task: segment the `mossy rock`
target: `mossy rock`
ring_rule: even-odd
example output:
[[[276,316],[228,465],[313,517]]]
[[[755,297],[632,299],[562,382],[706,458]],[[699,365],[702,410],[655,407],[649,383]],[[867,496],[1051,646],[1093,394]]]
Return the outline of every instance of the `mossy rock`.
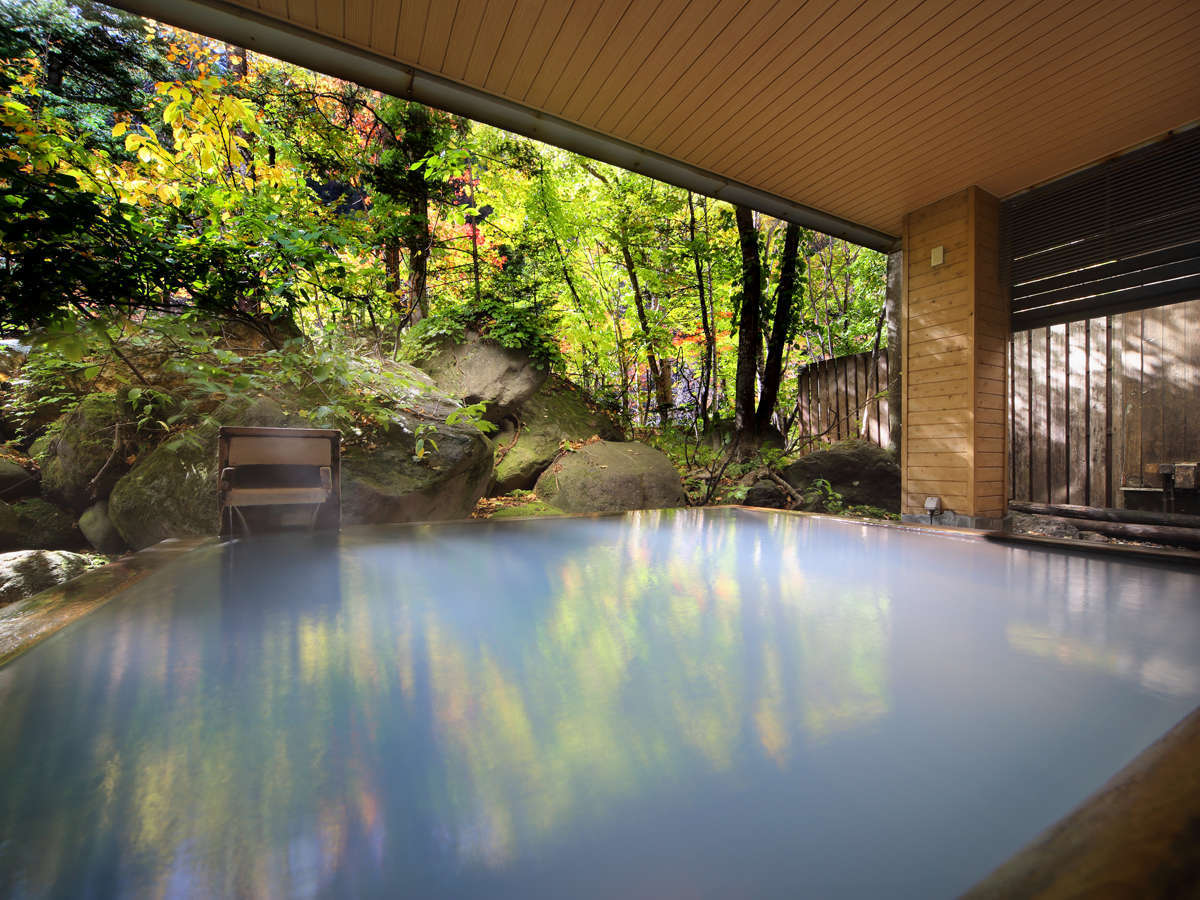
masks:
[[[11,504],[0,502],[0,550],[37,549],[76,549],[82,547],[85,542],[72,514],[40,498],[29,498]]]
[[[115,426],[126,417],[121,403],[112,394],[94,394],[86,397],[71,411],[56,421],[47,434],[34,443],[33,452],[42,473],[42,491],[49,498],[75,510],[83,510],[93,502],[106,496],[126,468],[122,459],[117,459],[104,470],[104,474],[93,486],[92,482],[112,456]]]
[[[108,498],[107,516],[124,542],[134,549],[141,549],[165,539],[215,535],[219,527],[219,510],[217,496],[217,425],[205,425],[165,442],[139,458],[131,470],[117,482]],[[246,425],[276,427],[298,424],[273,399],[241,397],[223,403],[211,416],[220,425]]]
[[[38,476],[27,469],[15,460],[4,456],[0,456],[0,496],[5,500],[10,501],[39,494],[39,483]]]
[[[591,402],[584,391],[572,383],[556,375],[551,375],[537,392],[519,407],[516,416],[519,426],[510,426],[498,436],[494,482],[490,494],[497,495],[532,488],[538,477],[556,457],[563,441],[584,441],[595,435],[606,441],[623,441],[624,435],[611,416]]]
[[[870,442],[859,440],[847,440],[835,444],[827,449],[810,453],[783,469],[782,476],[791,486],[801,493],[808,493],[817,479],[825,479],[846,505],[872,506],[892,512],[899,512],[901,484],[899,464],[894,454]]]
[[[25,599],[76,577],[94,565],[95,561],[84,555],[60,550],[24,550],[0,554],[0,607]]]
[[[414,460],[415,428],[422,421],[415,417],[398,415],[396,424],[389,428],[372,449],[351,448],[342,459],[342,521],[346,524],[378,524],[467,518],[485,492],[492,475],[492,444],[473,427],[438,424],[426,438],[437,444],[421,461]]]
[[[504,519],[538,517],[548,517],[565,515],[564,511],[535,498],[528,502],[517,505],[504,507],[496,511],[489,516],[490,519]]]
[[[547,376],[546,370],[538,368],[524,351],[507,348],[474,332],[468,332],[462,344],[444,341],[434,353],[418,362],[418,367],[430,375],[439,388],[469,405],[481,402],[487,403],[485,418],[497,424],[510,416],[541,387]]]
[[[133,468],[116,483],[108,499],[108,517],[126,543],[135,549],[141,549],[165,539],[216,534],[219,522],[216,487],[217,473],[216,427],[195,429],[184,439],[166,442],[142,457]]]
[[[679,474],[664,453],[637,442],[614,442],[598,441],[563,454],[538,478],[535,490],[539,499],[568,513],[610,512],[683,506],[686,501]]]
[[[97,552],[109,555],[119,554],[126,549],[126,543],[112,522],[108,512],[108,500],[100,500],[87,509],[80,517],[78,526],[87,541]]]

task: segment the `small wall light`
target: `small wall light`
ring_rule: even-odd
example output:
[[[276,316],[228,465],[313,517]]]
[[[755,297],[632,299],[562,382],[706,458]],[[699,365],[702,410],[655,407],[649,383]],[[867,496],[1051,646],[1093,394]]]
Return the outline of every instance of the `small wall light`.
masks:
[[[942,265],[944,261],[944,248],[941,244],[932,248],[931,255],[931,267],[936,267]]]
[[[925,499],[924,504],[925,511],[929,514],[930,520],[930,524],[933,524],[934,517],[942,511],[940,498],[935,496],[930,496]]]

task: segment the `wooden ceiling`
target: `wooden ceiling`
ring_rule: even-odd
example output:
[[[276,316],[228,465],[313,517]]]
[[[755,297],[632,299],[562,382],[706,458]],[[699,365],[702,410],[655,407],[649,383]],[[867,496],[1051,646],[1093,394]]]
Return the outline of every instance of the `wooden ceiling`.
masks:
[[[282,22],[633,144],[716,175],[893,235],[900,234],[903,215],[974,183],[1001,198],[1105,158],[1200,119],[1200,2],[1194,0],[689,0],[197,0],[201,5],[250,11],[258,22]],[[116,2],[170,22],[175,0]]]

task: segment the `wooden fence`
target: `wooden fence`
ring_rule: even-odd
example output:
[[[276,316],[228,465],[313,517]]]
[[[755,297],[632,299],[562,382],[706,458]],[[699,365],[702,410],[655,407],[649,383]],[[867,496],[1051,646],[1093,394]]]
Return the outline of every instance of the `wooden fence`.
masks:
[[[1143,506],[1161,496],[1162,479],[1156,473],[1157,464],[1200,460],[1200,300],[1163,307],[1017,332],[1010,337],[1009,384],[1010,495],[1013,499],[1112,507]]]
[[[868,352],[812,363],[802,368],[798,374],[798,396],[797,425],[803,438],[832,441],[856,437],[887,447],[890,441],[887,392],[889,381],[887,353],[882,350],[876,359]]]

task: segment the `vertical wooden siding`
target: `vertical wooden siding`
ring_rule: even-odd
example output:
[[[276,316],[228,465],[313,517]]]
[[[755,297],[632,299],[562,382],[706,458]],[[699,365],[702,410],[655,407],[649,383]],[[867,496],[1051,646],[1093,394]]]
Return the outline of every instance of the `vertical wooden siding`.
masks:
[[[944,508],[971,512],[969,483],[972,451],[971,354],[974,320],[970,291],[972,238],[969,226],[968,191],[962,191],[905,217],[905,316],[902,342],[905,365],[904,431],[902,441],[904,481],[903,512],[920,512],[925,495],[941,496]],[[944,264],[935,268],[929,264],[934,246],[943,246]]]
[[[1136,488],[1161,488],[1163,480],[1150,470],[1155,464],[1200,460],[1200,300],[1163,307],[1018,332],[1011,335],[1008,346],[1011,400],[1008,413],[1012,499],[1122,508]]]
[[[813,363],[802,368],[797,375],[798,397],[798,427],[804,442],[833,441],[851,438],[861,438],[887,448],[890,444],[888,390],[889,376],[887,353],[882,351],[876,359],[868,352]]]

